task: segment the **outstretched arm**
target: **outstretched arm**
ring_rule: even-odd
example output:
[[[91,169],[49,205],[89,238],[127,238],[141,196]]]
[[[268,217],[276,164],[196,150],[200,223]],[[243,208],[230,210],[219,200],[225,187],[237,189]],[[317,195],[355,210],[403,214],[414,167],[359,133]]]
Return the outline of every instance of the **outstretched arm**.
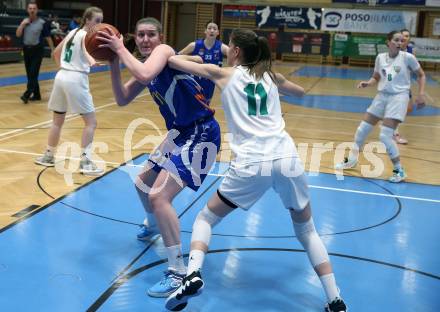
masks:
[[[374,72],[371,78],[367,81],[363,81],[359,82],[357,88],[363,88],[374,85],[375,84],[380,80],[380,74],[376,72]]]
[[[275,76],[276,80],[276,83],[280,92],[281,93],[286,95],[303,96],[305,92],[303,87],[300,86],[292,82],[285,78],[282,74],[276,72]]]
[[[420,66],[419,68],[416,72],[418,78],[417,80],[419,87],[418,91],[419,91],[415,101],[416,104],[418,109],[419,109],[425,106],[425,92],[426,76],[422,68]]]
[[[119,106],[124,106],[130,103],[145,87],[144,85],[139,82],[134,78],[131,78],[127,83],[123,84],[121,79],[121,75],[119,63],[119,58],[115,57],[110,63],[111,72],[112,86],[113,91],[116,101]]]
[[[230,75],[231,75],[230,70],[223,69],[216,65],[212,64],[201,64],[186,60],[181,56],[171,56],[168,61],[170,67],[181,71],[208,79],[214,82],[219,88],[223,89],[229,79]],[[200,60],[202,59],[197,56]]]

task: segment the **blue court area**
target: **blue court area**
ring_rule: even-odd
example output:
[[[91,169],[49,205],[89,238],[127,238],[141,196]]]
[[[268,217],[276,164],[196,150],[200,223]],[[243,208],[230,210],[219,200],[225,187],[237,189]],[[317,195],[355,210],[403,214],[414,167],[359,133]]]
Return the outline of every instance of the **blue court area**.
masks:
[[[330,78],[339,79],[362,80],[368,80],[371,76],[373,72],[373,68],[354,68],[350,67],[330,66],[303,66],[291,74],[292,76],[305,77],[313,77]],[[426,80],[427,84],[439,86],[439,82],[428,75],[426,75]],[[416,77],[413,77],[413,83],[416,82]]]
[[[321,95],[307,94],[303,97],[282,96],[281,100],[287,103],[304,107],[335,111],[339,112],[360,113],[364,113],[373,101],[373,98],[356,96],[330,95]],[[342,79],[357,80],[368,80],[372,74],[373,69],[353,68],[349,68],[330,66],[303,66],[291,74],[292,76]],[[412,112],[407,115],[411,116],[431,116],[440,115],[440,108],[432,105],[426,105],[424,108],[419,110],[414,107]],[[438,86],[438,82],[427,75],[427,83]],[[417,83],[414,79],[412,83]]]
[[[122,166],[46,207],[0,232],[0,306],[7,311],[163,311],[164,299],[149,298],[146,293],[148,287],[159,280],[166,266],[164,249],[160,243],[145,243],[137,241],[138,224],[142,222],[144,215],[130,176],[135,176],[141,167]],[[440,304],[440,246],[438,221],[440,217],[440,187],[436,186],[406,183],[395,185],[385,181],[348,177],[340,181],[332,174],[309,175],[315,224],[330,254],[340,289],[351,311],[361,312],[382,311],[438,311]],[[238,210],[216,227],[202,273],[206,283],[204,293],[191,301],[185,311],[323,311],[325,296],[302,248],[294,236],[290,218],[274,192],[270,191],[247,212]],[[185,189],[173,202],[181,222],[183,251],[188,253],[192,224],[197,214],[222,181],[220,176],[210,175],[197,193]],[[223,174],[228,167],[224,164],[217,164],[213,174]],[[135,160],[135,164],[141,164],[147,157],[143,156]]]
[[[284,102],[295,105],[299,105],[304,107],[328,110],[341,112],[360,113],[364,113],[371,104],[374,98],[354,96],[320,95],[314,95],[308,94],[302,97],[282,96],[279,98]],[[418,111],[415,107],[407,116],[429,116],[440,115],[440,108],[431,105],[427,105]]]

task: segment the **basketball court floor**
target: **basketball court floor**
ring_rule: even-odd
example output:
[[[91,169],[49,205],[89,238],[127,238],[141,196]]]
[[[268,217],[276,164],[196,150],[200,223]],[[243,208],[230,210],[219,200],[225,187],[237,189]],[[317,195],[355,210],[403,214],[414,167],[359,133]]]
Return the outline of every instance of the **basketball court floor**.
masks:
[[[43,101],[24,105],[17,100],[24,89],[21,64],[3,65],[0,77],[1,131],[0,135],[1,185],[0,228],[0,311],[164,311],[164,300],[146,296],[146,289],[160,279],[167,266],[161,240],[148,243],[137,241],[136,236],[145,214],[131,182],[152,150],[149,146],[124,145],[124,136],[136,118],[147,118],[159,126],[155,129],[144,124],[133,131],[133,141],[137,142],[165,128],[149,94],[144,94],[132,104],[123,108],[117,107],[112,97],[109,74],[104,68],[91,76],[91,88],[97,110],[98,127],[95,141],[105,143],[108,150],[97,150],[97,155],[106,162],[106,174],[95,179],[74,173],[65,177],[54,169],[34,165],[32,161],[44,148],[50,119],[46,106],[52,83],[54,65],[45,61],[42,76]],[[402,160],[409,174],[408,182],[393,185],[386,180],[391,171],[386,155],[379,155],[384,161],[385,171],[374,178],[362,178],[360,168],[345,172],[344,177],[333,169],[338,144],[351,141],[362,115],[375,93],[374,89],[358,90],[354,87],[357,81],[369,78],[370,69],[284,63],[276,65],[278,69],[308,90],[303,99],[282,97],[283,109],[287,129],[297,143],[307,171],[316,228],[329,252],[341,293],[351,311],[440,311],[440,249],[438,221],[440,217],[440,116],[439,87],[434,74],[428,79],[427,90],[430,99],[427,108],[412,112],[400,129],[410,142],[401,148]],[[273,191],[269,191],[247,212],[238,210],[213,229],[213,236],[202,274],[206,283],[204,293],[191,301],[185,311],[322,311],[325,300],[324,293],[303,249],[294,236],[289,216]],[[188,254],[192,226],[195,216],[215,191],[229,166],[220,158],[199,191],[183,190],[173,202],[181,223],[183,251]],[[66,121],[62,141],[79,142],[82,120],[73,115]],[[213,103],[222,127],[226,131],[218,92]],[[368,139],[375,142],[378,130]],[[316,154],[322,155],[317,163]],[[229,150],[225,142],[223,151]]]

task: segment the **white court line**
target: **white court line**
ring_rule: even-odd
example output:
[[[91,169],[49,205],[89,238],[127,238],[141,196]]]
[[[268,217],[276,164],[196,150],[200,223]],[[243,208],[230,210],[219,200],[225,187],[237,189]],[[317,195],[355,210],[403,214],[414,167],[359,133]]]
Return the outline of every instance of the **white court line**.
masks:
[[[328,187],[313,185],[309,185],[310,188],[322,189],[343,192],[362,194],[366,195],[370,195],[395,198],[412,200],[429,202],[440,203],[440,200],[425,198],[405,196],[399,195],[387,194],[372,192],[361,191],[357,190]],[[13,153],[27,155],[37,156],[41,156],[41,153],[35,153],[2,149],[0,149],[0,152],[7,153]],[[104,163],[112,165],[120,166],[122,164],[117,162],[102,161],[96,160],[96,163]],[[126,163],[124,166],[135,167],[144,167],[144,165],[139,165]],[[227,175],[222,174],[208,173],[209,176],[224,177]],[[60,158],[57,157],[57,159],[79,160],[79,158],[74,157],[70,157]]]
[[[412,200],[429,202],[440,203],[440,200],[425,198],[415,197],[405,196],[399,195],[387,194],[372,192],[361,191],[349,189],[336,188],[313,185],[309,185],[310,188],[322,189],[335,191],[344,192],[355,193],[367,195],[372,195],[376,196],[387,197]]]
[[[43,126],[47,126],[51,124],[52,122],[52,118],[51,120],[24,127],[25,128],[16,129],[8,132],[2,133],[1,132],[0,137],[16,133],[15,135],[5,137],[0,139],[0,141],[2,141],[24,134],[28,134],[39,130],[41,129],[33,129],[36,127]],[[95,112],[100,112],[103,108],[111,106],[117,104],[116,102],[112,102],[95,108]],[[82,116],[79,114],[68,114],[65,121],[70,121],[78,118]],[[148,92],[145,94],[138,95],[135,99],[151,94]]]
[[[285,112],[284,117],[294,118],[297,117],[307,117],[320,119],[337,120],[341,120],[358,122],[358,123],[362,120],[357,118],[351,118],[335,117],[316,115],[300,114]],[[404,127],[407,126],[419,127],[428,128],[436,128],[440,129],[440,126],[437,126],[433,124],[418,124],[406,122],[405,122],[400,125]],[[424,117],[428,117],[430,116],[426,116]]]
[[[30,125],[23,128],[13,130],[8,132],[2,133],[1,132],[0,137],[4,136],[29,129],[35,130],[33,129],[36,127],[38,127],[46,125],[53,122],[51,121],[53,120],[50,120],[42,122],[36,124]],[[68,114],[66,117],[66,121],[71,120],[80,116],[79,114]],[[111,102],[113,103],[106,104],[102,106],[97,107],[95,110],[101,109],[112,105],[116,104],[116,102]]]
[[[309,185],[310,188],[321,189],[329,190],[334,191],[352,193],[356,193],[360,194],[377,196],[404,199],[412,200],[429,202],[440,203],[440,200],[426,198],[414,197],[398,195],[388,194],[379,193],[373,192],[369,192],[356,190],[339,188],[329,187],[314,185]],[[223,177],[226,175],[216,174],[207,174],[213,176]]]

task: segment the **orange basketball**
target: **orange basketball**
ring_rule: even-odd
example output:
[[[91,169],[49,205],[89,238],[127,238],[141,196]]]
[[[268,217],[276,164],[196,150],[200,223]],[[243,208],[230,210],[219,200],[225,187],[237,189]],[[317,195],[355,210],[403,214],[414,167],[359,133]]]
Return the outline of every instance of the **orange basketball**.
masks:
[[[99,23],[89,30],[85,38],[85,46],[87,51],[94,59],[104,61],[108,61],[114,59],[115,53],[111,49],[107,48],[99,48],[99,45],[104,43],[96,38],[98,35],[98,31],[102,31],[106,32],[110,34],[109,28],[115,34],[119,37],[121,36],[118,30],[113,26],[109,24],[103,23]]]

